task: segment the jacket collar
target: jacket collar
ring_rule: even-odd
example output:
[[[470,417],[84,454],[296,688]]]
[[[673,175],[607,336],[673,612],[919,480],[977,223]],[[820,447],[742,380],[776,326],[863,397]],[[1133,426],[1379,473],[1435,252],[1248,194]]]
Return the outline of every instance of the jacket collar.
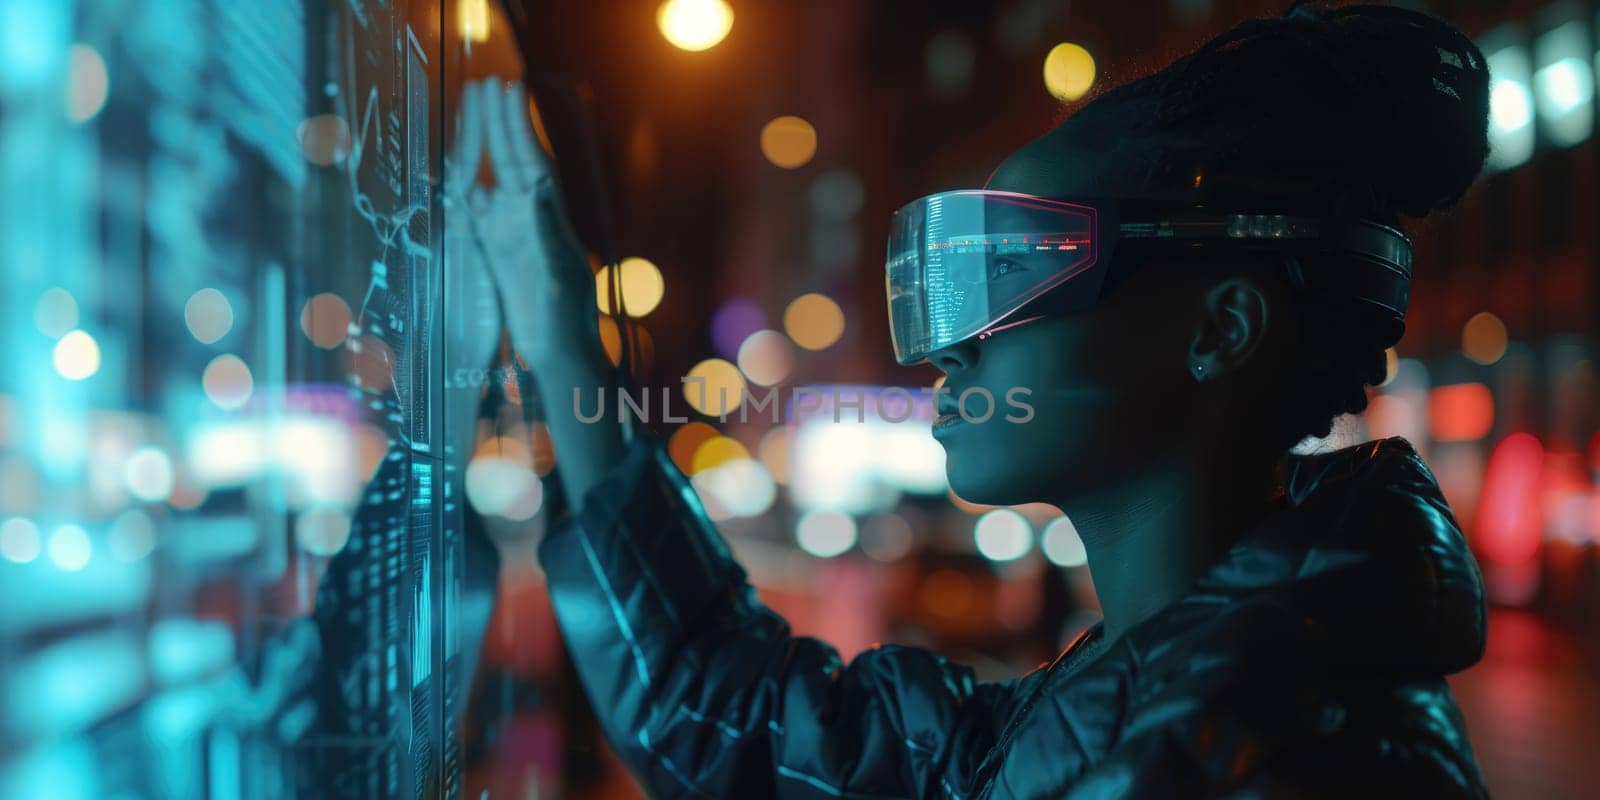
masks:
[[[1390,437],[1320,454],[1288,457],[1285,470],[1288,505],[1256,526],[1198,581],[1185,600],[1212,603],[1271,592],[1323,629],[1336,661],[1368,667],[1448,674],[1471,665],[1481,657],[1485,643],[1486,607],[1481,575],[1457,523],[1431,471],[1404,437]]]

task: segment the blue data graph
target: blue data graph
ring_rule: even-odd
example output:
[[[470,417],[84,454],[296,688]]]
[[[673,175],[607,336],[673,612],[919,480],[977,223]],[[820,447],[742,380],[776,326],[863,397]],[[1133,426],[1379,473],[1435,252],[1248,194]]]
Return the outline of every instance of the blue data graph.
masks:
[[[444,257],[440,200],[446,104],[463,49],[446,36],[455,4],[406,0],[171,0],[0,0],[0,315],[0,340],[10,368],[0,372],[0,607],[0,797],[100,798],[455,797],[462,793],[455,719],[471,674],[459,602],[466,565],[460,459],[471,455],[476,394],[446,391],[444,374],[484,365],[453,362],[463,325],[443,301],[447,282],[461,290]]]

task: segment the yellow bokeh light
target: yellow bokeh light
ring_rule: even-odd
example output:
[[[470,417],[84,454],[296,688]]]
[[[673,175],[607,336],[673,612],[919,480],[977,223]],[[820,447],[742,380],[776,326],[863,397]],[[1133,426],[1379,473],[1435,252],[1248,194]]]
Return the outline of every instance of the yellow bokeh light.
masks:
[[[668,452],[673,462],[683,472],[692,474],[693,470],[694,456],[702,444],[720,435],[715,428],[705,422],[692,421],[681,426],[673,433],[668,442]]]
[[[685,397],[695,410],[707,416],[720,417],[738,408],[742,404],[747,385],[738,368],[728,361],[718,358],[709,358],[698,363],[690,370],[682,386]]]
[[[691,474],[716,467],[728,462],[739,459],[748,459],[750,455],[745,447],[736,440],[725,436],[717,436],[701,444],[696,450],[691,462]]]
[[[248,366],[237,356],[230,354],[216,356],[206,367],[202,376],[202,383],[205,394],[217,406],[224,409],[235,409],[244,405],[253,392],[253,378]]]
[[[65,102],[68,116],[73,122],[83,123],[97,115],[104,106],[109,94],[109,79],[105,62],[94,48],[83,44],[75,44],[69,49],[67,87]]]
[[[788,169],[795,169],[811,161],[817,150],[817,134],[813,126],[806,120],[797,116],[782,116],[767,122],[760,133],[760,146],[765,157],[776,166]]]
[[[1495,314],[1488,312],[1480,312],[1469,319],[1462,331],[1462,350],[1467,357],[1478,364],[1489,365],[1498,361],[1505,355],[1508,344],[1508,333],[1504,324]]]
[[[333,349],[343,343],[348,335],[353,316],[349,305],[336,293],[322,293],[309,298],[303,306],[300,315],[300,327],[304,334],[320,349]]]
[[[810,293],[797,298],[789,304],[784,313],[784,328],[789,337],[800,347],[810,350],[822,350],[836,343],[843,334],[845,322],[842,310],[831,298],[819,293]]]
[[[651,262],[643,258],[633,257],[622,260],[617,266],[620,277],[620,294],[623,307],[629,317],[639,318],[646,316],[658,306],[664,296],[664,280],[658,268]],[[595,275],[597,304],[603,314],[614,314],[610,304],[611,266],[603,266]]]
[[[57,342],[52,353],[54,367],[59,374],[70,380],[84,380],[97,372],[101,361],[100,350],[97,343],[91,335],[81,330],[73,330],[62,336]]]
[[[1075,101],[1084,96],[1095,82],[1096,65],[1090,53],[1080,45],[1069,43],[1061,43],[1052,48],[1044,62],[1043,75],[1046,88],[1053,96],[1065,101]]]
[[[462,38],[467,41],[477,43],[486,42],[490,37],[490,16],[488,0],[459,0],[458,11],[458,22]]]
[[[663,36],[673,45],[684,50],[694,52],[703,51],[717,44],[728,35],[733,24],[734,16],[732,9],[725,0],[668,0],[660,5],[657,12],[657,24]]]

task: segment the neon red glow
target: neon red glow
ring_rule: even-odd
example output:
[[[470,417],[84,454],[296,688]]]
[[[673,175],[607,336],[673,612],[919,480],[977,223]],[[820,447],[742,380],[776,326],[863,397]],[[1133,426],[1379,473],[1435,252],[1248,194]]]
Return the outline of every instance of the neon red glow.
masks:
[[[1544,457],[1544,446],[1532,434],[1521,432],[1509,435],[1494,447],[1488,461],[1480,503],[1476,518],[1476,540],[1481,553],[1489,560],[1507,565],[1527,562],[1538,554],[1543,526],[1542,472]]]

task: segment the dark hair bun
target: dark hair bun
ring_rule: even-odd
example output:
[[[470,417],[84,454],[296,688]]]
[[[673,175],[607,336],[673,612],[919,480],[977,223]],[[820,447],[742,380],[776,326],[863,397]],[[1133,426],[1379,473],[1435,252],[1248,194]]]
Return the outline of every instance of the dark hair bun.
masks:
[[[1357,6],[1320,12],[1301,5],[1289,13],[1285,33],[1308,44],[1313,63],[1320,61],[1338,79],[1319,87],[1334,96],[1348,92],[1351,107],[1342,134],[1353,160],[1371,166],[1361,172],[1390,210],[1418,218],[1456,203],[1478,175],[1488,153],[1489,74],[1484,57],[1475,44],[1455,27],[1427,14],[1391,7]]]
[[[1418,218],[1457,202],[1481,171],[1487,152],[1489,74],[1482,53],[1468,37],[1447,22],[1423,13],[1383,6],[1320,8],[1299,4],[1281,17],[1248,20],[1158,72],[1110,90],[1091,101],[1047,136],[1058,161],[1051,172],[1083,188],[1156,197],[1199,194],[1215,202],[1276,206],[1310,213],[1362,215],[1398,223],[1399,214]]]

